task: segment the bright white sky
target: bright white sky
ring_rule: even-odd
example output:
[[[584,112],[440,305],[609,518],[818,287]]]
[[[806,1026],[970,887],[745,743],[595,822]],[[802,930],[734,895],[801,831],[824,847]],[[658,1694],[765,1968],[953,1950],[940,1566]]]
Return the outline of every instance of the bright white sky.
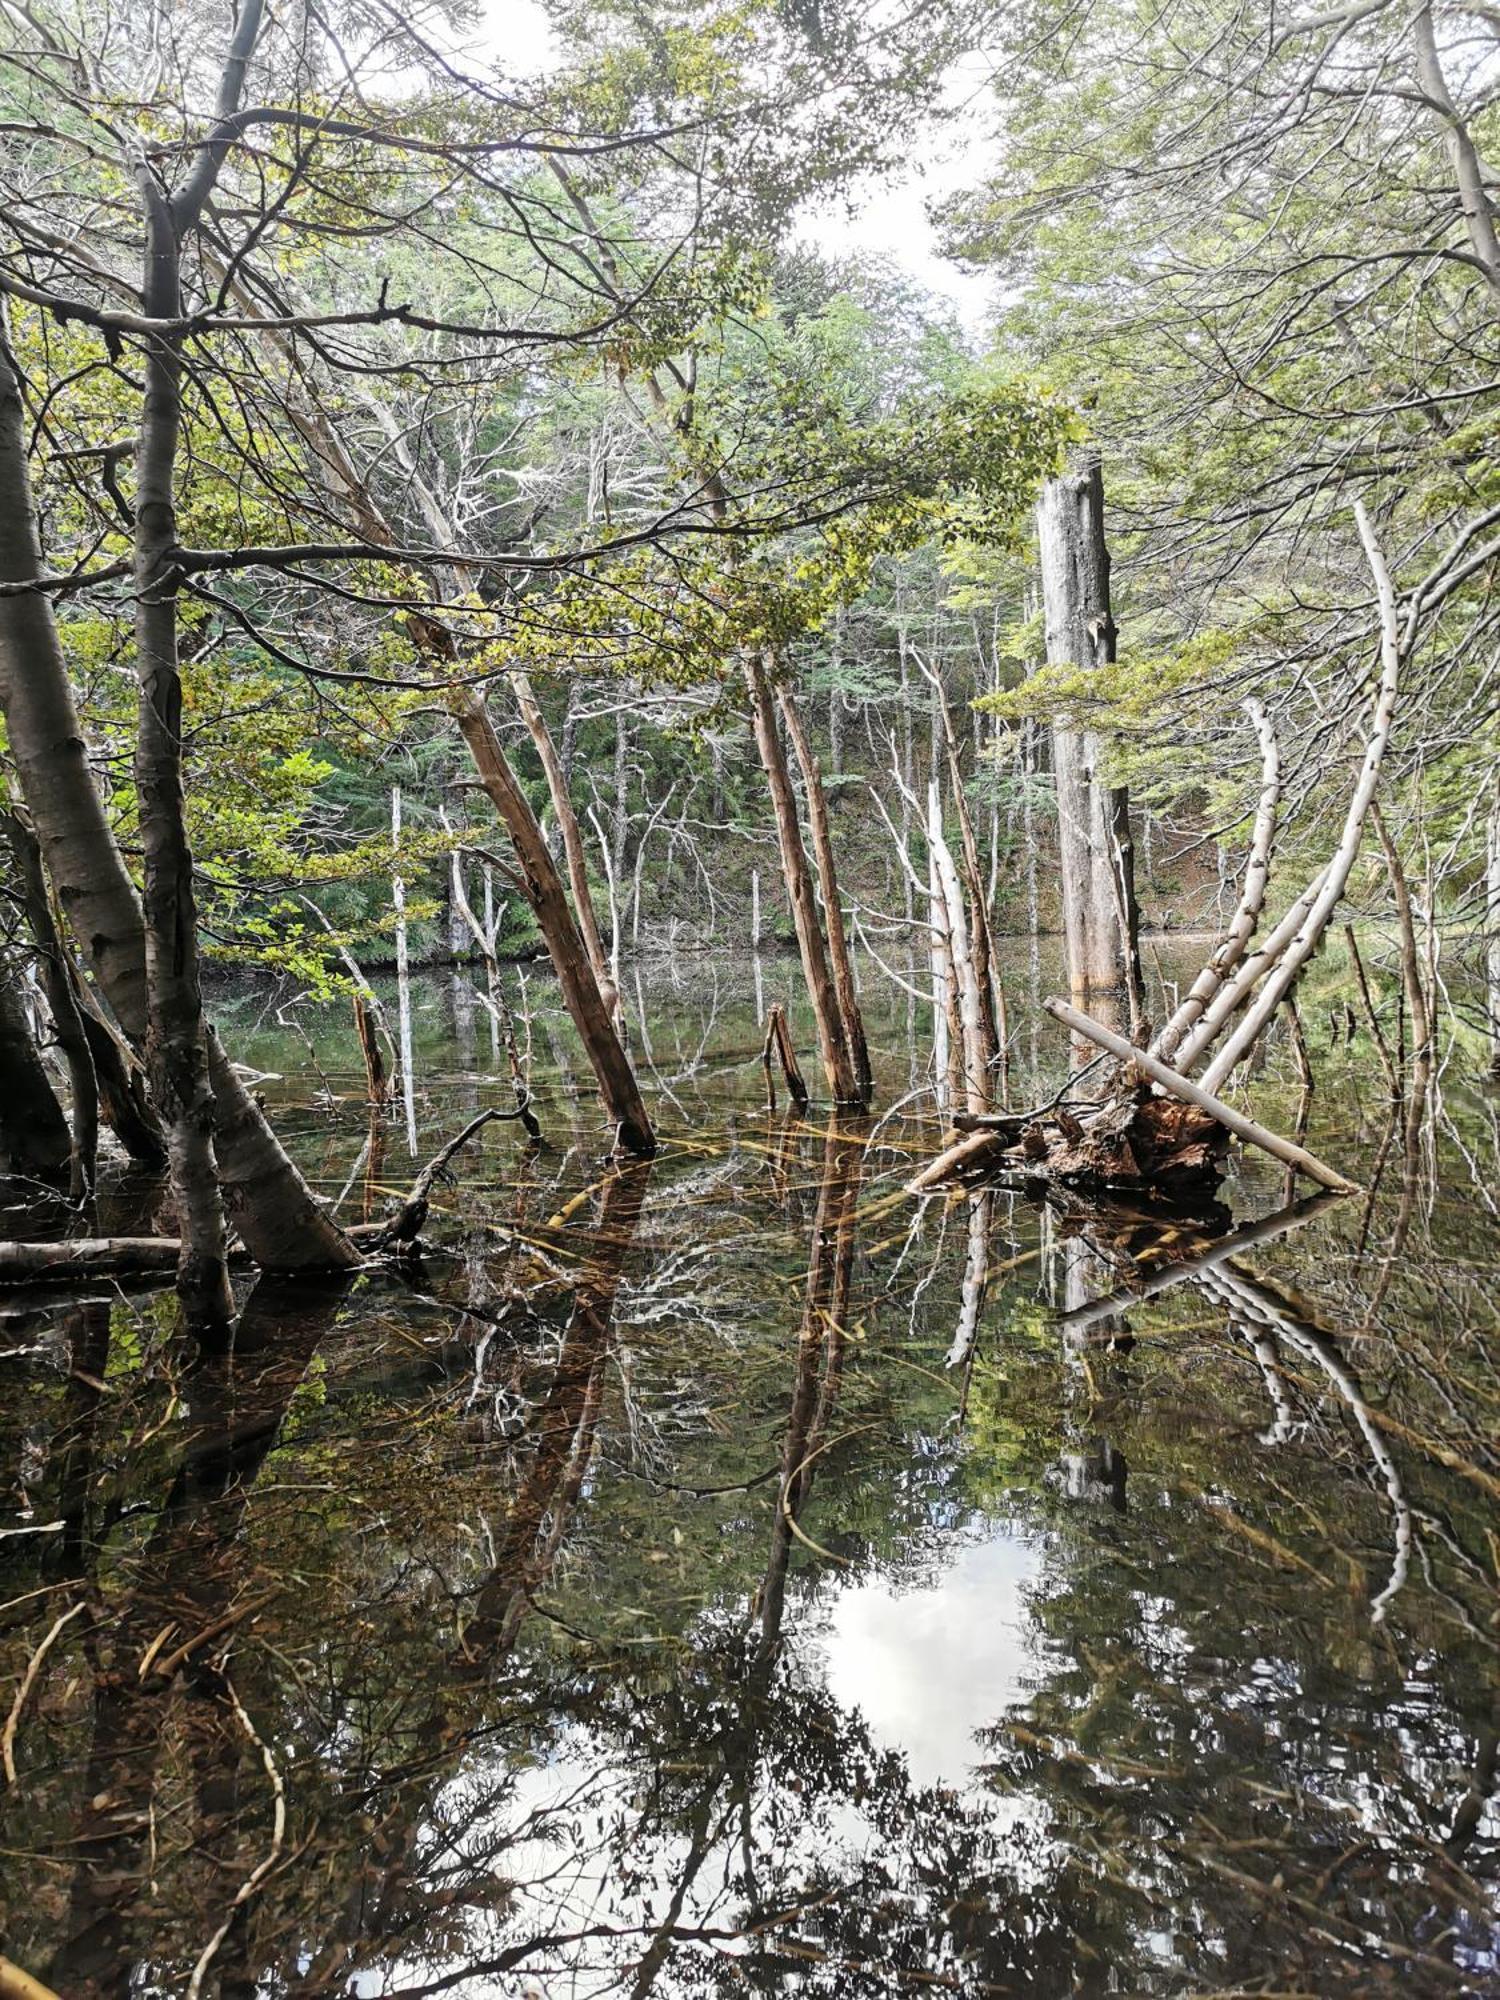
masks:
[[[986,64],[977,57],[952,77],[948,95],[956,116],[941,132],[932,134],[908,164],[890,176],[872,180],[856,190],[853,213],[844,202],[809,209],[796,232],[799,238],[831,255],[859,254],[888,258],[934,295],[951,303],[970,337],[981,337],[990,317],[992,280],[963,271],[940,256],[926,206],[929,201],[976,182],[984,173],[987,155]],[[552,56],[549,25],[539,0],[483,0],[483,24],[475,40],[485,53],[515,72],[545,70]]]

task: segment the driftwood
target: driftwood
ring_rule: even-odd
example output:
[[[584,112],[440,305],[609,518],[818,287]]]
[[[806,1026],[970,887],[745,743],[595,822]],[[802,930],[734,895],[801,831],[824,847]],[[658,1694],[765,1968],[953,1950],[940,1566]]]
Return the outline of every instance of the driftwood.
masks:
[[[1058,999],[1044,1001],[1046,1011],[1077,1035],[1095,1044],[1138,1075],[1102,1103],[1070,1109],[1061,1103],[1023,1119],[966,1120],[973,1128],[952,1144],[908,1184],[911,1192],[926,1192],[966,1173],[1008,1171],[1029,1178],[1081,1186],[1154,1188],[1176,1197],[1218,1180],[1231,1135],[1259,1149],[1333,1193],[1356,1192],[1355,1185],[1300,1146],[1269,1131],[1131,1043]]]
[[[1051,997],[1043,1003],[1046,1010],[1066,1026],[1142,1072],[1189,1108],[1331,1191],[1339,1193],[1358,1192],[1357,1186],[1302,1148],[1282,1138],[1230,1107],[1205,1089],[1061,1001]]]
[[[410,1191],[395,1215],[387,1220],[372,1238],[372,1247],[378,1250],[389,1250],[413,1243],[426,1221],[433,1187],[457,1152],[484,1127],[493,1122],[525,1118],[527,1107],[523,1104],[513,1111],[490,1108],[482,1111],[440,1149],[419,1173]]]

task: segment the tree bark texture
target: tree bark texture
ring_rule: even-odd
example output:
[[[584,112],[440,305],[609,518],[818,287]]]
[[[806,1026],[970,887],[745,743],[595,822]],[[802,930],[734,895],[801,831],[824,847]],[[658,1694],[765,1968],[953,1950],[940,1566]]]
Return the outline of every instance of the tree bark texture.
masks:
[[[473,690],[454,685],[449,702],[486,791],[509,836],[521,868],[525,890],[557,973],[562,997],[592,1063],[606,1110],[617,1125],[619,1144],[627,1151],[646,1158],[656,1151],[655,1137],[638,1085],[594,972],[581,934],[537,819],[509,764],[485,704]]]
[[[0,598],[0,696],[18,785],[42,851],[52,889],[109,1008],[131,1046],[141,1049],[147,1030],[145,941],[141,905],[108,822],[89,763],[51,603],[41,592]],[[213,1037],[207,1054],[218,1108],[217,1154],[226,1205],[252,1257],[269,1269],[340,1269],[358,1262],[358,1253],[315,1201]],[[0,581],[31,582],[44,570],[26,462],[21,379],[0,317]],[[102,1087],[108,1031],[85,1018]],[[141,1149],[150,1146],[151,1122],[138,1105]]]
[[[579,823],[571,799],[567,772],[527,675],[515,671],[508,676],[522,718],[539,756],[561,837],[576,920],[604,1006],[619,1036],[624,1033],[623,1005],[605,953],[588,880],[586,855]]]
[[[202,1006],[192,854],[186,829],[182,766],[182,692],[178,640],[175,485],[181,418],[182,365],[179,336],[155,336],[143,354],[146,383],[136,461],[135,530],[137,729],[134,764],[142,855],[147,1008],[145,1054],[154,1102],[167,1130],[170,1178],[182,1242],[177,1287],[191,1324],[203,1330],[226,1327],[232,1318],[224,1213],[213,1141],[215,1114]],[[178,218],[151,168],[141,166],[140,184],[148,231],[143,310],[154,319],[175,320],[182,314]]]
[[[1070,987],[1075,998],[1118,993],[1125,987],[1133,940],[1129,935],[1134,905],[1133,858],[1128,839],[1121,841],[1121,824],[1128,826],[1128,797],[1103,779],[1104,742],[1095,732],[1058,728],[1052,734],[1058,817],[1063,924]],[[1047,663],[1089,669],[1114,655],[1108,554],[1104,533],[1102,473],[1097,461],[1045,483],[1038,506]]]
[[[22,967],[16,958],[0,958],[0,1164],[17,1174],[56,1186],[67,1185],[73,1148],[69,1126],[33,1038],[27,1008],[21,991]]]
[[[803,842],[789,772],[778,731],[771,687],[764,661],[747,652],[744,665],[757,747],[767,778],[774,810],[784,878],[805,977],[813,1007],[820,1056],[830,1092],[836,1104],[860,1103],[860,1085],[846,1037],[817,908],[811,872]]]
[[[100,1097],[97,1077],[72,972],[52,919],[39,847],[29,829],[15,812],[0,814],[14,861],[28,924],[36,949],[40,978],[57,1041],[68,1069],[72,1139],[69,1178],[69,1195],[80,1203],[91,1194],[95,1183]]]

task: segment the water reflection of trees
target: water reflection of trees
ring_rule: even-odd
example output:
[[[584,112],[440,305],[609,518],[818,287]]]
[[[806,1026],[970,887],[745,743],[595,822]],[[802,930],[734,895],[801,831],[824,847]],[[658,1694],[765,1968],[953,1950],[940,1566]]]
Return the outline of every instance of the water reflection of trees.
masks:
[[[1125,1963],[1150,1991],[1174,1974],[1209,1988],[1276,1972],[1323,1992],[1478,1990],[1500,1970],[1495,1838],[1483,1843],[1477,1797],[1494,1785],[1495,1578],[1481,1496],[1494,1490],[1459,1382],[1426,1373],[1420,1425],[1387,1407],[1408,1326],[1425,1343],[1445,1319],[1429,1290],[1440,1256],[1413,1273],[1422,1299],[1408,1323],[1400,1284],[1381,1286],[1388,1325],[1372,1339],[1358,1290],[1337,1262],[1318,1264],[1324,1303],[1264,1267],[1297,1252],[1288,1234],[1325,1211],[1312,1201],[1215,1240],[1159,1230],[1156,1246],[1106,1219],[1063,1245],[1066,1272],[1089,1260],[1096,1297],[1068,1288],[1059,1332],[1066,1347],[1094,1351],[1086,1418],[1114,1463],[1129,1466],[1135,1504],[1077,1478],[1040,1479],[1028,1507],[1047,1554],[1030,1602],[1046,1665],[1030,1703],[988,1733],[996,1791],[1046,1804],[1061,1901],[1098,1897],[1133,1944]],[[1125,1328],[1142,1348],[1124,1382],[1096,1366]],[[1405,1181],[1396,1197],[1391,1241],[1409,1249],[1415,1207]],[[1365,1385],[1371,1368],[1387,1377],[1379,1396]],[[1353,1337],[1336,1323],[1340,1304],[1351,1311]]]
[[[111,1314],[84,1308],[47,1419],[46,1514],[65,1523],[44,1563],[3,1593],[63,1584],[0,1631],[21,1662],[63,1607],[83,1595],[19,1743],[25,1785],[4,1803],[6,1950],[53,1975],[63,1995],[182,1989],[205,1944],[272,1847],[272,1790],[240,1709],[274,1757],[289,1807],[282,1859],[253,1889],[214,1957],[204,1991],[302,1993],[628,1993],[1209,1990],[1274,1979],[1319,1991],[1452,1990],[1493,1950],[1493,1477],[1476,1423],[1494,1384],[1456,1330],[1478,1307],[1451,1247],[1424,1245],[1424,1312],[1394,1276],[1378,1336],[1364,1329],[1369,1287],[1315,1206],[1281,1242],[1250,1231],[1202,1259],[1127,1231],[1055,1255],[1064,1325],[1039,1300],[1037,1218],[1011,1195],[989,1189],[873,1235],[864,1126],[750,1131],[744,1156],[614,1174],[529,1219],[517,1207],[505,1253],[470,1231],[447,1314],[420,1340],[406,1312],[378,1372],[340,1349],[384,1300],[266,1315],[264,1343],[188,1370],[165,1343],[152,1396],[103,1395]],[[975,1746],[988,1792],[927,1785],[825,1686],[817,1644],[825,1606],[854,1578],[929,1576],[963,1524],[1004,1514],[1035,1542],[1033,1693]],[[461,1312],[498,1297],[518,1241],[573,1274],[568,1298],[501,1324]],[[1391,1470],[1410,1531],[1402,1578],[1375,1622],[1402,1538]],[[1421,1201],[1400,1222],[1410,1246],[1424,1228]]]

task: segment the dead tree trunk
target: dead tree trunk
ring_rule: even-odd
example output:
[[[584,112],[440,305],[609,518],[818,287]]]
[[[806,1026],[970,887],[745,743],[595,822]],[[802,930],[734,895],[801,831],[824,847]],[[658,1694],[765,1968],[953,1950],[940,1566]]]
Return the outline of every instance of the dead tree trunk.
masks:
[[[939,672],[929,672],[941,724],[955,812],[960,832],[960,855],[967,900],[967,941],[972,960],[979,1016],[979,1047],[988,1098],[988,1079],[1002,1044],[998,1020],[999,1009],[988,893],[981,867],[978,845],[964,790],[962,767],[952,711]]]
[[[873,1076],[840,899],[835,858],[820,765],[814,754],[791,690],[781,686],[777,698],[803,781],[816,864],[821,885],[829,958],[846,1042],[851,1054],[861,1106],[867,1106],[873,1093]]]
[[[1063,920],[1070,989],[1080,1006],[1128,992],[1136,1016],[1140,1011],[1138,929],[1128,795],[1123,787],[1110,787],[1102,774],[1105,746],[1099,735],[1058,727],[1053,730]],[[1088,669],[1114,658],[1114,637],[1109,584],[1110,563],[1104,533],[1102,472],[1096,458],[1081,470],[1046,482],[1037,507],[1048,664]]]
[[[645,1158],[656,1152],[655,1137],[633,1070],[620,1042],[561,881],[532,808],[511,769],[484,701],[471,689],[454,684],[449,701],[484,787],[512,842],[521,870],[523,887],[556,970],[563,999],[591,1061],[607,1111],[617,1127],[619,1145]]]
[[[854,1061],[845,1033],[818,913],[811,872],[802,839],[790,777],[778,731],[769,678],[763,661],[752,653],[745,654],[744,667],[757,745],[774,807],[785,884],[793,917],[804,974],[813,1007],[820,1054],[831,1095],[837,1104],[862,1103]]]
[[[1393,584],[1363,506],[1355,503],[1355,521],[1375,586],[1380,628],[1380,673],[1363,755],[1331,861],[1307,885],[1255,954],[1245,954],[1264,891],[1263,874],[1273,832],[1278,776],[1273,738],[1263,729],[1263,785],[1245,890],[1230,932],[1160,1036],[1159,1044],[1177,1041],[1174,1068],[1061,1002],[1047,1001],[1047,1011],[1122,1063],[1111,1098],[1075,1113],[1034,1120],[1019,1134],[997,1135],[993,1155],[967,1137],[923,1172],[924,1186],[1015,1149],[1037,1175],[1108,1182],[1166,1183],[1215,1175],[1230,1131],[1333,1188],[1350,1185],[1299,1147],[1268,1133],[1225,1105],[1216,1093],[1293,994],[1346,888],[1368,819],[1375,816],[1375,794],[1392,726],[1405,647]],[[1403,966],[1418,1040],[1430,1043],[1430,1020],[1398,854],[1388,846],[1387,857],[1403,927]],[[1196,1083],[1190,1068],[1212,1048],[1236,1014],[1239,1022]],[[1175,1109],[1136,1080],[1142,1074],[1181,1102]],[[1047,1121],[1060,1133],[1060,1142],[1042,1128]],[[1418,1073],[1424,1096],[1428,1066]]]
[[[805,1112],[809,1105],[809,1094],[798,1063],[784,1007],[778,1002],[773,1003],[766,1016],[766,1028],[761,1059],[766,1082],[768,1109],[774,1113],[776,1109],[776,1095],[772,1062],[773,1054],[779,1062],[792,1104],[800,1112]]]
[[[1269,882],[1270,864],[1280,801],[1280,752],[1275,730],[1260,703],[1252,700],[1244,704],[1260,742],[1262,757],[1262,785],[1239,904],[1225,936],[1151,1046],[1152,1054],[1169,1063],[1181,1044],[1244,957],[1259,920]]]
[[[588,881],[587,862],[580,826],[572,802],[565,768],[529,680],[525,673],[513,672],[508,676],[523,721],[537,751],[548,786],[548,793],[560,833],[576,919],[603,1002],[619,1034],[624,1034],[623,1004],[605,952]]]

